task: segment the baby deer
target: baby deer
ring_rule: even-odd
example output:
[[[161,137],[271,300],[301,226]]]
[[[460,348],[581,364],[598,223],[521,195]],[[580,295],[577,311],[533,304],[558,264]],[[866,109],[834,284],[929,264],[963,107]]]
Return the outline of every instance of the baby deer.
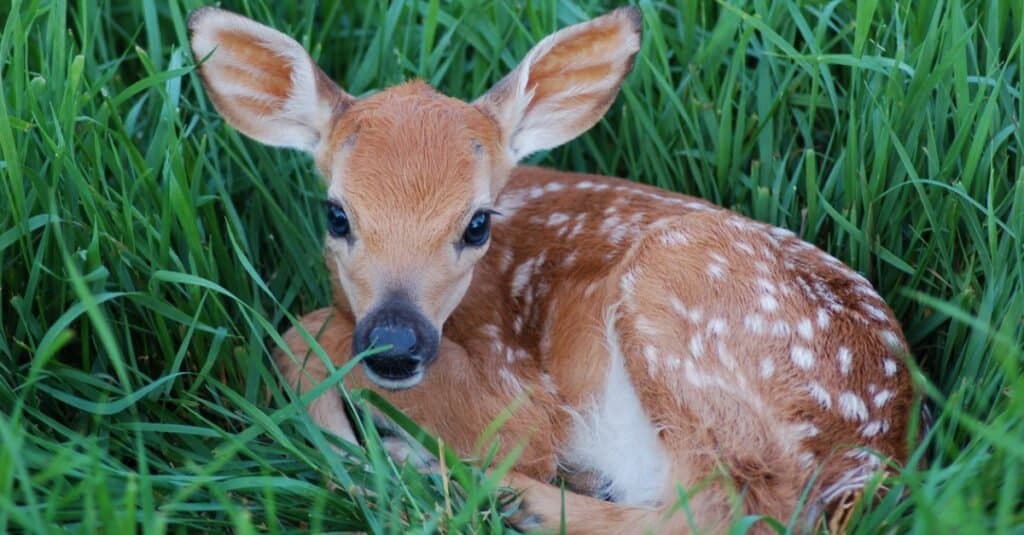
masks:
[[[611,105],[641,46],[641,15],[636,8],[624,8],[554,33],[536,45],[513,71],[471,104],[445,96],[417,80],[357,99],[334,84],[297,42],[277,31],[230,12],[205,7],[190,16],[191,46],[204,85],[217,109],[234,128],[264,144],[307,151],[327,184],[325,259],[332,274],[335,306],[305,315],[301,327],[314,334],[336,367],[374,345],[389,347],[365,360],[345,378],[347,385],[374,389],[464,455],[472,455],[477,437],[490,423],[516,405],[498,434],[502,451],[525,446],[507,483],[524,494],[519,524],[557,530],[564,513],[569,532],[590,533],[721,531],[735,514],[763,514],[807,528],[848,492],[859,490],[882,467],[882,457],[904,463],[913,389],[904,356],[908,350],[898,322],[868,281],[842,263],[787,231],[757,222],[703,201],[619,179],[516,165],[524,156],[568,142],[594,125]],[[326,378],[329,366],[310,353],[306,338],[292,328],[278,362],[289,384],[304,392]],[[330,389],[307,408],[318,423],[342,437],[353,437],[339,393]],[[680,490],[697,488],[688,497],[689,514],[679,512]],[[571,487],[563,499],[556,477]]]

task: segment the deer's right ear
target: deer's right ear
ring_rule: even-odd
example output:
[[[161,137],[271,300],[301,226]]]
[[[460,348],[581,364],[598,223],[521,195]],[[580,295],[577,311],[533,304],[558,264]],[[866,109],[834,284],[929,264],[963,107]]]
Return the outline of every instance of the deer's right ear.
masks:
[[[333,117],[354,100],[330,80],[315,64],[299,43],[282,33],[244,17],[221,9],[206,7],[192,12],[188,21],[192,51],[204,86],[214,105],[228,123],[244,134],[267,145],[300,149],[309,152],[315,152],[321,139],[327,136]]]

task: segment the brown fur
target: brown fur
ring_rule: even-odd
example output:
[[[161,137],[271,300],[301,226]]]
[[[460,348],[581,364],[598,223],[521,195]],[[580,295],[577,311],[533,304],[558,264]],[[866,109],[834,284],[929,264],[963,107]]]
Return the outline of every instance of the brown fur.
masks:
[[[554,34],[535,47],[523,64],[472,105],[446,97],[421,82],[403,84],[362,100],[351,99],[277,33],[216,10],[200,10],[190,21],[194,43],[219,42],[241,66],[216,61],[200,70],[214,103],[227,120],[255,138],[310,151],[327,182],[329,199],[344,206],[353,228],[350,240],[328,239],[324,252],[334,287],[335,306],[305,315],[300,326],[287,332],[278,361],[288,384],[305,391],[328,375],[300,332],[321,333],[318,341],[336,367],[350,360],[354,325],[390,291],[403,290],[443,333],[439,355],[418,385],[401,391],[382,390],[357,366],[345,379],[347,386],[374,389],[466,456],[479,455],[478,435],[497,417],[510,417],[497,434],[502,454],[525,446],[507,482],[524,493],[519,525],[556,529],[564,512],[571,533],[721,531],[734,514],[765,514],[786,521],[792,517],[802,492],[811,485],[808,520],[858,489],[882,464],[859,448],[869,448],[902,463],[912,381],[901,359],[907,348],[895,318],[866,281],[834,259],[790,234],[694,199],[618,179],[513,165],[527,152],[564,143],[596,122],[613,100],[639,46],[639,11],[624,9]],[[622,370],[667,457],[667,483],[653,504],[629,505],[596,500],[602,489],[601,467],[573,466],[568,454],[576,418],[594,410],[615,370]],[[337,434],[352,438],[337,392],[330,390],[308,407],[313,418]],[[490,245],[478,249],[457,246],[463,229],[476,210],[497,208]],[[289,69],[313,69],[316,88],[297,103]],[[293,145],[272,135],[281,113],[307,136]],[[261,91],[266,95],[240,105],[220,93]],[[288,68],[267,59],[279,45],[295,58]],[[689,491],[689,515],[678,512],[679,488]],[[551,482],[561,475],[575,491],[563,496]]]

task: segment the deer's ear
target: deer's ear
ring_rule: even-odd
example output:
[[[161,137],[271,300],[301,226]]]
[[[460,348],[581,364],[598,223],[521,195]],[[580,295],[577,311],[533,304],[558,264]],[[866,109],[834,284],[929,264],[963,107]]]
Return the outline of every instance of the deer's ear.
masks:
[[[314,153],[321,139],[327,136],[333,118],[354,99],[338,87],[319,69],[299,43],[282,33],[244,17],[224,10],[208,7],[196,10],[190,15],[188,23],[192,50],[202,82],[214,105],[227,122],[244,134],[267,145],[300,149]]]
[[[496,119],[502,132],[506,148],[515,162],[536,151],[555,147],[571,140],[592,127],[605,113],[618,93],[624,78],[632,69],[634,58],[641,45],[641,13],[636,7],[624,7],[592,20],[565,28],[547,37],[535,46],[514,70],[474,103]]]

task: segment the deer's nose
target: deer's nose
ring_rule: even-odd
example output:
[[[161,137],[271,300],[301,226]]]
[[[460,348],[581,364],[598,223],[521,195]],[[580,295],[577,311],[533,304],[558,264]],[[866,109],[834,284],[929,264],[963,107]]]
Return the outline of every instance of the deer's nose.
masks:
[[[393,296],[357,322],[353,340],[353,352],[357,355],[374,347],[383,349],[363,360],[369,378],[380,386],[391,389],[401,389],[411,387],[420,381],[427,366],[436,355],[439,343],[439,333],[411,301],[401,296]]]
[[[411,327],[386,325],[375,327],[370,331],[370,343],[374,346],[378,347],[385,346],[391,346],[382,353],[377,354],[378,357],[410,357],[418,352],[418,340],[415,332]]]

